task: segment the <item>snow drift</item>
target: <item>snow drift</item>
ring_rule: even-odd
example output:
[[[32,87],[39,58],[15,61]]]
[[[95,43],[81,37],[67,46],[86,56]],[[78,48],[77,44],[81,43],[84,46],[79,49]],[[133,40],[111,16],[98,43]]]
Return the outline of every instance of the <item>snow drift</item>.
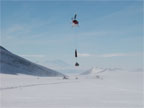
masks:
[[[0,73],[9,74],[24,74],[28,75],[41,76],[64,76],[64,75],[58,72],[53,70],[37,64],[30,62],[30,61],[16,55],[10,52],[1,46],[0,47]]]
[[[115,72],[113,71],[117,72],[115,71],[121,71],[123,69],[117,68],[102,68],[94,67],[80,74],[81,75],[95,75],[100,74],[104,72]]]
[[[113,77],[118,78],[116,76],[120,74],[126,74],[128,72],[129,74],[129,72],[120,68],[106,68],[92,67],[92,68],[80,74],[80,76],[88,78],[94,78],[98,79],[111,78]]]

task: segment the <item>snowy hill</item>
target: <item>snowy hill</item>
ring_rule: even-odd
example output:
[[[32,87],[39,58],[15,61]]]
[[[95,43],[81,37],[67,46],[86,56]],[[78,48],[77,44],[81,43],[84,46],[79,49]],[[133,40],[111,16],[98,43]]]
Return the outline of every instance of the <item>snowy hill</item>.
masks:
[[[102,68],[94,67],[80,74],[83,75],[95,75],[100,74],[104,72],[108,72],[119,71],[123,69],[117,68]]]
[[[33,63],[27,60],[12,53],[7,50],[1,46],[0,47],[0,65],[1,63],[0,67],[1,65],[0,69],[0,73],[11,74],[24,74],[28,75],[41,76],[64,76],[64,75],[51,69],[49,69],[40,65]]]
[[[116,76],[120,74],[124,74],[122,73],[126,71],[125,70],[118,68],[102,68],[94,67],[80,74],[80,76],[88,78],[94,78],[99,79],[110,78],[111,79],[113,77],[118,78]],[[127,74],[127,71],[126,72]]]

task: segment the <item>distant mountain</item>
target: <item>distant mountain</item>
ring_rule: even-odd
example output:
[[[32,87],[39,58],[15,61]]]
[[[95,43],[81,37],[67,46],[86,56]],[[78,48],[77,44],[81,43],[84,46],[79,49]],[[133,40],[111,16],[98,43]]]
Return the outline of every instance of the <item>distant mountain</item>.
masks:
[[[25,59],[10,52],[6,49],[1,46],[0,47],[0,73],[9,74],[24,74],[28,75],[41,76],[45,77],[48,76],[63,76],[65,75],[58,72],[53,70],[37,64],[33,63],[30,61]]]
[[[123,70],[119,68],[102,68],[94,67],[80,74],[81,75],[97,75],[103,73],[103,72],[114,71]]]

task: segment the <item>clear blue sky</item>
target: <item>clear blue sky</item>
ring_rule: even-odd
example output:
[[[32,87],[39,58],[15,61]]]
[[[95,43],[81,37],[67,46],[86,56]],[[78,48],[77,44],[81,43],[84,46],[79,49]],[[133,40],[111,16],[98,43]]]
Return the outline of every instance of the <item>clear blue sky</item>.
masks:
[[[143,35],[143,1],[89,1],[81,2],[83,1],[76,2],[72,1],[68,2],[64,1],[56,1],[52,2],[48,1],[22,1],[24,2],[12,1],[14,2],[7,1],[1,3],[1,45],[14,53],[29,59],[40,64],[44,64],[48,61],[55,61],[60,60],[68,64],[73,66],[75,62],[74,53],[74,49],[77,48],[79,55],[78,61],[80,62],[80,68],[89,68],[93,66],[102,67],[111,67],[134,68],[142,68],[142,55],[143,51],[142,47]],[[80,26],[76,28],[72,28],[71,19],[76,12],[78,21],[79,19]]]

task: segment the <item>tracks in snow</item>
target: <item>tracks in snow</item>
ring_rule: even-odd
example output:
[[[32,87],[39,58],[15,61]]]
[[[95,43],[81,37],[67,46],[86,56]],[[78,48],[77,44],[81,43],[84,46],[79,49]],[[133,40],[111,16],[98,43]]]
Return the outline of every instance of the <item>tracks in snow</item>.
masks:
[[[20,88],[30,87],[35,86],[41,86],[45,85],[56,84],[69,83],[78,82],[76,81],[66,82],[62,81],[64,82],[57,82],[47,83],[33,84],[21,85],[17,86],[13,86],[0,88],[0,91],[5,90],[15,89]]]

